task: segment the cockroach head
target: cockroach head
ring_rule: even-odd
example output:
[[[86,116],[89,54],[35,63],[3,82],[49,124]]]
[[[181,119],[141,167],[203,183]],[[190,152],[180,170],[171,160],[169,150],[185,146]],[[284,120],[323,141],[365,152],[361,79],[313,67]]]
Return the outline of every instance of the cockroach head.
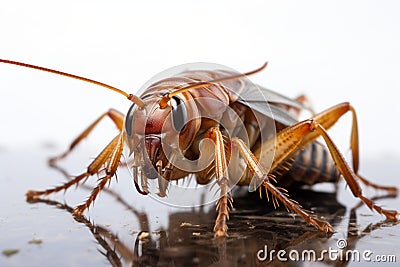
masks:
[[[164,98],[166,94],[158,93],[153,94],[147,94],[137,100],[129,109],[125,118],[125,125],[124,129],[126,133],[128,142],[131,152],[136,149],[141,149],[138,146],[142,140],[144,140],[149,136],[163,138],[170,136],[176,136],[186,132],[188,117],[192,114],[193,107],[184,102],[180,96],[172,96],[167,103],[167,107],[163,108],[160,107],[160,103]],[[137,102],[141,104],[140,107]]]

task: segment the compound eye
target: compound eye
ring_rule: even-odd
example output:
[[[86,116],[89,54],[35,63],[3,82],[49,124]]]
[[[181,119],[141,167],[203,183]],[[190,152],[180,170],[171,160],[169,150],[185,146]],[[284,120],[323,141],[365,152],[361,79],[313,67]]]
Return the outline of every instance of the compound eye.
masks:
[[[186,108],[184,104],[179,97],[173,96],[170,101],[171,101],[172,113],[172,120],[174,129],[178,132],[182,131],[185,127],[187,120],[187,112]]]
[[[132,132],[133,123],[133,119],[135,108],[135,104],[133,104],[128,111],[125,120],[125,130],[128,136],[131,137],[132,137],[133,131]]]

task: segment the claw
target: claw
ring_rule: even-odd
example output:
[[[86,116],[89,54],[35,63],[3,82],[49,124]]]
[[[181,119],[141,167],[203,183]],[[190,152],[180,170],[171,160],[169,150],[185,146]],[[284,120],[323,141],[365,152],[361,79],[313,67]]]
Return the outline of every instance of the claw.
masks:
[[[385,215],[387,219],[392,220],[398,220],[399,218],[400,213],[395,210],[385,210],[384,212],[384,216]]]
[[[215,232],[214,237],[214,238],[227,237],[228,237],[228,236],[227,232],[222,229],[219,229]]]
[[[317,219],[318,218],[309,217],[310,220],[306,222],[309,224],[314,226],[319,230],[324,232],[328,234],[330,233],[334,233],[335,232],[334,229],[331,225],[331,224],[325,221]]]
[[[38,191],[30,190],[26,193],[27,200],[31,200],[38,199],[39,197]]]

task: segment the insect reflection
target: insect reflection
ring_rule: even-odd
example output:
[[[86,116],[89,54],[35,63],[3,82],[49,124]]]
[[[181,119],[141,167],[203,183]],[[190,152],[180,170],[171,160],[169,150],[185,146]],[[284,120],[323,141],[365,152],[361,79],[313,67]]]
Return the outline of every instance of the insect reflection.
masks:
[[[124,244],[114,231],[107,227],[94,223],[84,216],[74,216],[76,222],[84,224],[94,237],[101,248],[100,252],[109,262],[113,266],[229,266],[236,264],[240,266],[252,266],[275,263],[279,265],[283,263],[275,258],[270,261],[260,261],[257,257],[257,252],[266,245],[272,250],[287,250],[296,249],[300,251],[313,249],[318,253],[329,246],[331,239],[321,232],[313,231],[311,227],[302,225],[298,217],[294,219],[286,214],[283,209],[274,210],[258,204],[256,193],[237,198],[238,209],[234,211],[235,215],[230,222],[231,235],[230,239],[213,239],[211,234],[207,229],[213,222],[214,212],[205,212],[204,210],[185,212],[170,213],[169,227],[156,232],[150,232],[147,214],[139,212],[125,201],[122,197],[111,190],[106,189],[107,193],[113,195],[118,202],[134,214],[140,224],[140,229],[136,235],[129,236],[133,245]],[[304,201],[309,209],[317,207],[319,213],[323,214],[332,225],[343,224],[346,208],[337,202],[335,193],[313,192],[312,196],[319,196],[310,198],[310,190],[298,190],[295,196]],[[386,220],[368,226],[363,230],[358,229],[356,211],[363,204],[361,203],[350,210],[346,241],[348,245],[343,251],[354,249],[358,241],[383,225],[395,225],[399,222]],[[28,201],[32,203],[46,203],[73,214],[73,208],[68,205],[52,200],[37,198]],[[324,264],[339,266],[346,266],[348,261],[324,259]],[[395,197],[394,193],[380,198]],[[320,203],[324,203],[322,209]]]

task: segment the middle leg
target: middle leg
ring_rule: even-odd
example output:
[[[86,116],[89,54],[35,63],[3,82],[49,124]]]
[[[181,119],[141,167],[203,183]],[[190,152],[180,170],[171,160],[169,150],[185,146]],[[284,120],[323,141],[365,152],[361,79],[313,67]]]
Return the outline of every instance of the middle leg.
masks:
[[[251,173],[256,176],[259,181],[262,181],[259,189],[261,194],[261,189],[264,188],[266,192],[268,199],[268,193],[272,193],[272,199],[274,206],[279,205],[277,201],[278,200],[282,202],[288,211],[294,212],[298,214],[309,224],[324,232],[329,233],[333,233],[334,231],[333,227],[327,222],[318,218],[302,208],[302,206],[296,201],[290,198],[286,191],[282,188],[277,187],[272,184],[270,180],[275,180],[273,176],[266,171],[261,165],[258,160],[244,142],[238,138],[234,138],[232,141],[232,145],[239,150],[240,155],[242,156],[246,163]]]

